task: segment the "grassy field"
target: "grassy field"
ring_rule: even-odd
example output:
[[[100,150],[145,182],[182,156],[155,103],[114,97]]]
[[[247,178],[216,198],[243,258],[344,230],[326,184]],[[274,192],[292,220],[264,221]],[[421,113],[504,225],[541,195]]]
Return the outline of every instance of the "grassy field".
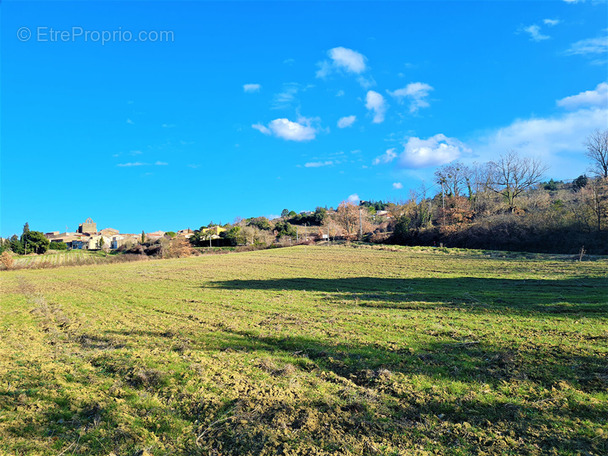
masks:
[[[75,250],[70,250],[66,251],[49,251],[43,255],[22,255],[14,257],[14,267],[19,269],[26,268],[55,267],[68,264],[83,264],[88,263],[93,264],[102,263],[107,261],[105,253],[101,251]]]
[[[467,455],[472,454],[608,454],[608,258],[579,262],[567,257],[413,248],[300,247],[183,259],[1,272],[0,279],[0,454],[201,455],[294,454],[406,455],[415,454]]]

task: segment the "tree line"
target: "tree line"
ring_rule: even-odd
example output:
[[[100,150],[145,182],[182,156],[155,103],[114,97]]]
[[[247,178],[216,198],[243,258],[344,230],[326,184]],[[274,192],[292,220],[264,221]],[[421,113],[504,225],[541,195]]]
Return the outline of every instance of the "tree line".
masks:
[[[502,155],[495,161],[467,166],[457,162],[445,165],[436,170],[434,183],[440,192],[429,198],[424,188],[412,193],[407,201],[395,208],[394,232],[387,241],[401,244],[446,245],[461,247],[572,253],[583,248],[590,253],[608,254],[608,130],[595,132],[586,140],[587,156],[590,161],[589,176],[581,175],[569,182],[551,180],[542,182],[547,168],[540,160],[510,152]]]

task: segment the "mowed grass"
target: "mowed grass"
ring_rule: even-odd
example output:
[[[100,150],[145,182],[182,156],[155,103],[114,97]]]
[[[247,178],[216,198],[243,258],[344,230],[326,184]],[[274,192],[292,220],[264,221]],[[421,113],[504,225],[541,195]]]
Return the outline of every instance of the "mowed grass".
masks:
[[[1,272],[0,369],[0,454],[198,454],[202,455],[301,454],[403,455],[416,454],[468,455],[473,454],[608,454],[608,258],[580,262],[567,258],[538,255],[489,255],[483,252],[412,248],[388,249],[302,246],[290,248],[196,258]]]

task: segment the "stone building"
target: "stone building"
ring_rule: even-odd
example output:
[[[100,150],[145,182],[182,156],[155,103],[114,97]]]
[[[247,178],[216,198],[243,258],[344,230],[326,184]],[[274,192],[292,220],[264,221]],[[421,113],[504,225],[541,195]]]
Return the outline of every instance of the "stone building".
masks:
[[[97,229],[96,224],[90,217],[86,219],[84,223],[80,224],[78,228],[78,233],[87,233],[92,234],[97,233]]]

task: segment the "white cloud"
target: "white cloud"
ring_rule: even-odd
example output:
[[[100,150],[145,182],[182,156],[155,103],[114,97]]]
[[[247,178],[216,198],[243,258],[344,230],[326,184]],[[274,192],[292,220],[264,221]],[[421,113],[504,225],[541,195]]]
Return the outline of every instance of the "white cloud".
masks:
[[[328,50],[328,54],[333,61],[333,64],[339,68],[342,68],[349,72],[359,74],[366,70],[366,57],[360,53],[348,48],[339,47]]]
[[[562,22],[561,21],[557,19],[547,19],[549,18],[543,20],[543,22],[544,24],[550,26],[555,26]]]
[[[373,77],[369,76],[368,77],[360,76],[357,79],[357,81],[363,89],[367,90],[368,89],[376,85],[376,82]]]
[[[332,71],[333,70],[332,65],[329,61],[325,60],[318,64],[320,68],[317,70],[316,75],[317,78],[326,78]]]
[[[605,129],[608,124],[608,108],[596,108],[581,109],[553,117],[545,118],[520,119],[515,121],[510,125],[490,132],[477,140],[477,144],[472,146],[476,155],[487,160],[493,159],[497,154],[513,150],[523,155],[539,157],[552,166],[552,173],[562,172],[561,178],[568,178],[572,176],[574,164],[581,161],[585,162],[583,141],[594,129]]]
[[[595,90],[590,90],[582,92],[576,95],[566,97],[557,101],[558,106],[571,110],[586,107],[608,107],[608,83],[602,82],[596,86]]]
[[[306,141],[314,139],[317,132],[315,128],[311,126],[311,119],[303,118],[298,118],[298,122],[293,122],[285,118],[280,118],[272,120],[267,127],[259,123],[251,126],[266,135],[272,135],[286,140],[297,141]]]
[[[565,2],[571,4],[579,3],[579,2],[581,3],[585,1],[586,0],[562,0]]]
[[[354,115],[349,115],[351,116],[346,116],[339,119],[336,125],[340,128],[344,128],[352,126],[353,124],[356,120],[356,116]]]
[[[430,105],[427,100],[430,91],[435,90],[429,84],[418,82],[408,84],[406,87],[391,92],[387,91],[392,97],[396,98],[399,103],[403,103],[405,99],[409,100],[410,104],[409,108],[411,113],[416,113],[419,109],[429,107]]]
[[[538,158],[551,167],[551,173],[554,178],[567,179],[575,177],[584,171],[588,164],[585,154],[584,140],[592,131],[605,129],[608,124],[608,108],[605,101],[600,101],[601,94],[607,90],[606,83],[599,83],[595,90],[585,92],[558,100],[557,104],[571,110],[554,116],[541,118],[518,119],[506,126],[488,131],[468,141],[466,145],[454,138],[449,138],[441,134],[425,139],[413,137],[408,140],[398,159],[398,166],[412,169],[439,166],[459,158],[466,162],[484,162],[496,159],[499,154],[513,150],[524,156],[534,157]],[[387,163],[393,160],[391,152],[375,159],[374,164]]]
[[[252,127],[253,128],[257,130],[266,135],[270,135],[271,133],[270,129],[269,129],[265,126],[259,123],[255,124],[253,124]]]
[[[284,90],[281,92],[274,95],[272,105],[272,109],[281,109],[290,107],[296,96],[299,90],[299,84],[295,83],[288,83],[284,85]]]
[[[136,162],[130,162],[126,163],[121,163],[116,165],[116,166],[121,167],[129,167],[146,166],[147,164],[148,163]]]
[[[356,194],[351,194],[347,199],[348,202],[353,204],[358,205],[360,201],[358,194],[354,193]]]
[[[304,167],[309,168],[315,168],[319,167],[330,166],[334,164],[334,162],[332,161],[326,161],[322,162],[320,161],[318,162],[309,162],[304,165]]]
[[[351,49],[342,47],[337,47],[329,50],[327,53],[331,60],[332,61],[324,61],[320,63],[321,68],[317,72],[317,77],[323,78],[335,70],[341,70],[349,73],[360,74],[367,69],[366,61],[367,61],[366,57],[360,53]]]
[[[540,31],[540,26],[539,26],[535,24],[525,27],[521,27],[521,31],[528,33],[530,35],[530,39],[537,42],[549,39],[551,37],[547,35],[543,35]]]
[[[345,94],[344,90],[340,90],[336,93],[336,97],[341,97],[345,95]]]
[[[134,123],[129,117],[126,121],[127,124],[133,125]]]
[[[400,182],[396,182],[392,184],[392,187],[395,189],[401,189],[403,188],[403,184]]]
[[[371,90],[367,92],[366,99],[366,108],[374,113],[373,123],[382,123],[384,120],[385,114],[387,107],[384,97],[379,93]]]
[[[382,164],[386,164],[392,162],[397,156],[396,149],[394,148],[390,148],[382,155],[378,157],[375,158],[372,163],[375,165]]]
[[[601,54],[608,52],[608,36],[603,37],[593,38],[578,41],[572,44],[566,52],[567,55],[578,55]]]
[[[367,59],[363,54],[348,48],[342,47],[331,48],[327,53],[331,60],[325,60],[318,63],[319,69],[316,73],[316,78],[325,78],[334,72],[338,73],[347,74],[359,75],[357,80],[362,87],[366,89],[374,85],[375,81],[370,77],[365,77],[361,74],[368,70]]]
[[[465,144],[454,138],[449,138],[442,134],[438,134],[427,139],[422,139],[415,137],[410,137],[405,145],[404,151],[399,158],[399,166],[407,168],[420,168],[443,165],[461,157],[464,154],[469,154],[470,150]]]
[[[163,123],[162,126],[164,128],[174,128],[175,126],[175,124],[171,124]]]
[[[130,162],[126,163],[120,163],[115,166],[122,167],[133,167],[146,166],[150,166],[150,163],[142,162]],[[157,161],[152,165],[159,166],[167,166],[168,164],[167,162]]]
[[[273,100],[271,106],[272,109],[281,109],[292,108],[294,104],[298,104],[298,99],[297,97],[298,93],[303,92],[309,89],[314,87],[314,85],[304,85],[293,82],[283,84],[283,89],[281,92],[274,94]]]
[[[252,93],[259,92],[261,88],[261,85],[256,83],[249,83],[243,85],[243,89],[245,93]]]

